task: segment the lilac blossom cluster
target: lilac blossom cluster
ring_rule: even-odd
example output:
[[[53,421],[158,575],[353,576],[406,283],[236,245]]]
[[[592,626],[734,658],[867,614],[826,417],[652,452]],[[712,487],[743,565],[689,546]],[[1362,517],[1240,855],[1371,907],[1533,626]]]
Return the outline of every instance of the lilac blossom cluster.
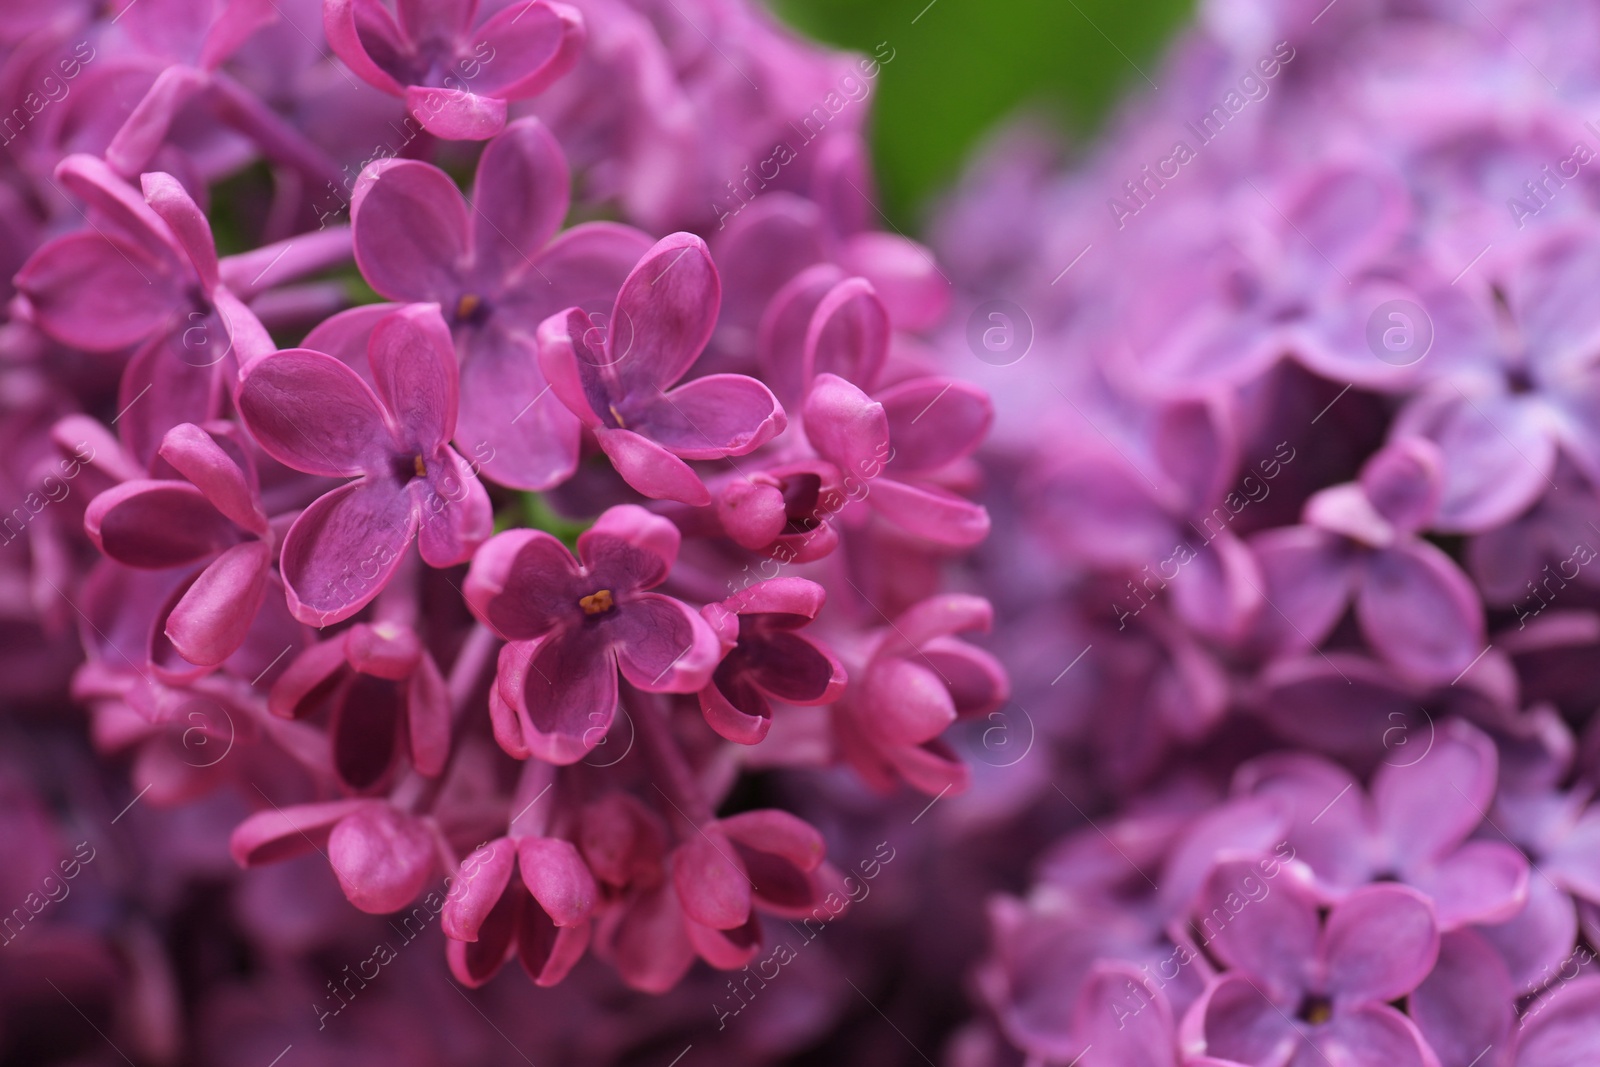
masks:
[[[802,44],[742,0],[124,0],[0,5],[5,141],[0,163],[1,574],[8,733],[19,740],[0,772],[6,897],[25,909],[0,961],[8,1001],[46,979],[113,1047],[146,1062],[265,1063],[291,1043],[298,1063],[504,1062],[486,1039],[594,1063],[620,1061],[674,1029],[671,1011],[621,1007],[608,982],[652,993],[770,958],[784,919],[816,928],[862,897],[811,821],[767,801],[789,769],[937,797],[964,791],[971,774],[945,734],[1009,699],[1004,669],[967,637],[991,627],[990,603],[954,585],[951,567],[990,532],[973,455],[994,419],[986,392],[941,370],[926,338],[949,312],[949,282],[922,246],[877,228],[862,105],[882,62]],[[726,1027],[729,1062],[758,1062],[824,1033],[831,1009],[805,1006],[821,960],[788,986],[784,1026]],[[101,849],[87,888],[33,923],[35,886],[80,832]],[[482,987],[514,958],[550,1000],[457,1001],[444,987]]]
[[[1591,166],[1600,101],[1595,10],[1542,0],[1448,3],[1429,0],[1203,0],[1191,29],[1104,137],[1071,166],[1030,126],[1003,135],[944,209],[934,244],[958,287],[956,326],[942,350],[992,392],[999,413],[995,438],[980,454],[995,531],[977,566],[1001,621],[996,640],[1046,755],[988,775],[999,814],[1052,810],[1077,827],[1042,855],[1028,890],[991,898],[989,952],[973,974],[983,1013],[951,1043],[951,1063],[1157,1067],[1561,1067],[1600,1059],[1600,979],[1592,965],[1600,933],[1599,585],[1592,562],[1600,535],[1600,190]]]

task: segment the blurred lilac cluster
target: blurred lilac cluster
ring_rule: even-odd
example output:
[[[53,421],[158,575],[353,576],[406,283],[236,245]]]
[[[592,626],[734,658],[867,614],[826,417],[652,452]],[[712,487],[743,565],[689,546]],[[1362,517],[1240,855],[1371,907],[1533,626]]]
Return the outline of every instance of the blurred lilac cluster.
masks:
[[[0,1057],[12,1062],[196,1064],[652,1062],[692,1043],[723,1062],[760,1063],[819,1040],[839,1012],[838,952],[800,951],[895,866],[873,796],[908,786],[934,798],[964,791],[971,775],[945,734],[1009,699],[999,661],[965,639],[993,620],[953,566],[989,533],[974,454],[994,416],[985,392],[943,372],[924,338],[949,312],[950,285],[925,248],[880,228],[862,132],[870,90],[895,47],[846,56],[800,42],[741,0],[134,0],[0,4],[0,412],[0,652],[5,668],[0,785]],[[506,980],[472,995],[514,957],[531,980]]]
[[[1561,1067],[1600,1060],[1600,804],[1600,566],[1600,89],[1596,8],[1538,0],[1203,1],[1197,23],[1102,138],[1068,166],[1035,129],[1004,134],[945,208],[934,243],[959,290],[945,357],[988,388],[998,408],[984,497],[996,526],[976,566],[1001,622],[994,641],[1016,682],[1015,699],[988,728],[1046,753],[982,776],[998,815],[1044,809],[1079,827],[1044,851],[1025,894],[991,899],[991,949],[973,977],[985,1014],[955,1040],[952,1060],[964,1065]]]

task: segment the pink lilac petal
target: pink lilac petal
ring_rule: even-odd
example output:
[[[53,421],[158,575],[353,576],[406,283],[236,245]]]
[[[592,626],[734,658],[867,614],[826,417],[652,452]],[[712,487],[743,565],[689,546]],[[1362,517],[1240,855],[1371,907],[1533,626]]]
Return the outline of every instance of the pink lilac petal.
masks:
[[[422,823],[382,803],[355,811],[335,824],[328,841],[328,858],[342,889],[355,907],[375,915],[399,910],[421,893],[436,864],[434,836]]]
[[[168,617],[164,631],[178,653],[191,663],[204,666],[219,665],[238,650],[243,643],[267,592],[271,571],[271,550],[265,542],[248,541],[229,548],[208,565],[186,592]]]
[[[389,433],[384,414],[375,392],[348,367],[329,355],[304,349],[283,350],[244,369],[236,400],[249,428],[262,448],[282,463],[307,473],[336,477],[355,476],[378,464]]]
[[[1440,1060],[1440,1067],[1470,1067],[1477,1057],[1485,1067],[1499,1067],[1509,1061],[1508,1041],[1516,1017],[1512,1006],[1515,996],[1509,973],[1495,948],[1473,930],[1459,930],[1442,938],[1438,963],[1428,977],[1408,996],[1407,1011]]]
[[[1395,1000],[1416,988],[1433,968],[1439,951],[1439,930],[1431,900],[1415,890],[1397,885],[1378,885],[1360,888],[1333,906],[1328,915],[1318,951],[1326,967],[1325,990],[1333,997],[1336,1016],[1342,1005],[1358,1005]]]

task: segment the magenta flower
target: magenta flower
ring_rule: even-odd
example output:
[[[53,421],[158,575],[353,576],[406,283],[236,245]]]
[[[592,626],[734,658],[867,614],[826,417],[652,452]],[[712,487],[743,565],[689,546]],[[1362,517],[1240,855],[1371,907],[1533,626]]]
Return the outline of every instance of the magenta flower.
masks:
[[[586,37],[580,13],[565,4],[528,0],[501,5],[489,19],[478,21],[479,0],[395,0],[393,12],[378,0],[324,0],[324,27],[330,46],[352,71],[378,90],[404,99],[408,113],[429,132],[443,139],[484,140],[505,127],[508,101],[533,97],[573,67]]]
[[[448,445],[456,424],[457,376],[453,345],[436,305],[412,305],[385,318],[374,330],[368,355],[377,393],[333,356],[305,349],[285,350],[257,360],[244,368],[237,397],[239,412],[261,447],[282,463],[309,474],[356,479],[318,498],[297,518],[284,539],[280,563],[292,612],[303,621],[321,627],[353,616],[386,586],[413,540],[419,540],[422,558],[432,567],[446,567],[466,562],[492,530],[489,498],[470,466]]]
[[[699,692],[700,706],[708,724],[722,737],[743,744],[759,743],[771,728],[773,699],[805,707],[832,703],[843,690],[846,680],[843,668],[828,650],[796,632],[815,620],[826,598],[824,587],[801,578],[779,578],[754,585],[717,604],[703,607],[702,614],[718,635],[725,652],[709,684]]]
[[[329,730],[334,770],[345,785],[356,792],[375,793],[389,784],[402,752],[408,752],[413,766],[424,775],[436,776],[443,770],[450,746],[450,709],[444,681],[435,662],[413,629],[382,622],[375,625],[357,623],[329,640],[311,646],[293,660],[269,691],[269,708],[278,715],[299,720],[331,706]]]
[[[245,450],[227,434],[231,424],[223,424],[213,433],[187,422],[167,432],[159,455],[188,480],[129,480],[97,495],[84,514],[84,527],[93,543],[107,556],[129,566],[145,569],[191,568],[156,621],[158,629],[182,661],[176,662],[159,647],[151,650],[152,664],[173,678],[195,677],[194,666],[216,667],[242,646],[270,585],[273,539],[261,502],[254,468]]]
[[[447,954],[451,971],[460,982],[474,988],[485,984],[514,954],[538,987],[557,985],[582,957],[590,941],[590,915],[599,901],[599,890],[593,875],[571,842],[554,838],[530,836],[518,838],[502,837],[476,850],[464,860],[441,917],[443,930],[450,939]]]
[[[579,307],[548,318],[539,328],[539,361],[557,397],[591,430],[622,478],[645,496],[703,506],[711,501],[706,487],[684,459],[706,460],[748,454],[782,432],[788,422],[782,407],[764,383],[742,375],[713,373],[666,391],[686,373],[706,346],[720,307],[720,280],[703,240],[681,232],[660,240],[636,265],[619,291],[608,327],[599,325]]]
[[[763,944],[759,912],[792,919],[805,918],[821,901],[837,875],[824,862],[826,847],[821,834],[804,820],[778,809],[760,809],[705,823],[688,833],[668,858],[673,888],[682,907],[688,940],[698,954],[711,965],[728,970],[746,965]]]
[[[839,532],[828,520],[852,498],[846,491],[845,476],[831,463],[821,459],[799,459],[792,462],[774,463],[746,473],[735,473],[713,488],[715,515],[725,535],[741,547],[792,563],[812,562],[831,553],[839,542]],[[862,481],[852,477],[849,488],[858,492]]]
[[[233,829],[228,848],[236,863],[245,868],[279,862],[315,851],[323,851],[346,897],[360,910],[379,915],[396,911],[413,901],[423,890],[438,863],[439,845],[438,829],[430,819],[415,817],[379,799],[355,799],[272,808],[255,813]]]
[[[940,735],[959,718],[984,714],[1003,705],[1011,692],[1004,670],[990,654],[954,637],[959,632],[990,629],[993,613],[990,604],[981,598],[957,594],[931,597],[911,607],[869,638],[863,669],[850,668],[852,681],[833,715],[842,757],[873,785],[888,790],[901,778],[927,794],[964,790],[970,782],[970,772]]]
[[[837,269],[825,265],[802,272],[775,297],[762,326],[759,347],[763,365],[779,396],[799,398],[807,440],[816,454],[833,466],[844,494],[823,495],[815,521],[829,518],[852,500],[861,500],[887,523],[926,542],[961,548],[980,542],[989,532],[989,517],[984,508],[957,495],[946,484],[951,472],[978,448],[993,421],[993,408],[985,392],[963,381],[936,376],[903,376],[886,387],[877,385],[888,361],[891,337],[887,309],[865,278],[840,278]]]
[[[1357,1067],[1433,1067],[1437,1060],[1411,1020],[1387,1004],[1415,990],[1432,969],[1439,953],[1439,934],[1429,899],[1407,887],[1382,885],[1359,889],[1332,907],[1325,920],[1319,918],[1317,898],[1290,875],[1267,883],[1248,861],[1230,860],[1218,864],[1196,900],[1193,923],[1198,936],[1227,970],[1215,977],[1182,1021],[1182,1040],[1186,1049],[1254,1067],[1309,1067],[1314,1063],[1335,1062]]]
[[[618,669],[630,684],[650,692],[697,692],[707,684],[722,652],[716,634],[697,612],[679,600],[647,591],[664,582],[677,556],[682,535],[672,523],[633,504],[610,508],[578,540],[577,559],[554,536],[535,530],[511,530],[494,537],[475,555],[463,591],[475,615],[509,643],[501,652],[491,703],[496,738],[505,750],[520,759],[532,755],[556,764],[575,763],[599,743],[611,725],[618,702]]]
[[[629,272],[651,244],[645,234],[610,222],[581,225],[551,241],[568,210],[570,177],[561,149],[537,119],[515,121],[483,149],[469,205],[448,174],[415,160],[381,160],[364,169],[353,198],[352,219],[356,258],[365,278],[382,295],[393,300],[438,302],[451,325],[461,362],[461,430],[473,437],[459,442],[463,449],[489,455],[482,469],[495,482],[522,489],[545,490],[571,477],[579,455],[580,422],[549,391],[534,350],[535,333],[543,319],[571,305],[607,311]]]
[[[1485,649],[1483,607],[1469,579],[1442,550],[1418,536],[1438,514],[1442,482],[1442,456],[1437,448],[1421,438],[1400,438],[1372,457],[1362,469],[1359,481],[1322,490],[1305,503],[1304,525],[1274,529],[1250,539],[1266,581],[1265,595],[1270,606],[1258,615],[1272,645],[1283,649],[1317,644],[1330,634],[1353,599],[1360,628],[1374,652],[1407,678],[1421,682],[1450,683]]]

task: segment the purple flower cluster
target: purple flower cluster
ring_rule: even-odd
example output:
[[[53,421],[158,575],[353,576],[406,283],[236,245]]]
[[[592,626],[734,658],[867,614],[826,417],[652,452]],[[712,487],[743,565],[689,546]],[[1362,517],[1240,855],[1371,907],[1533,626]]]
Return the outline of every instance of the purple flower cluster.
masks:
[[[979,552],[980,584],[996,603],[998,647],[1018,684],[1011,722],[1036,729],[1045,757],[993,775],[993,817],[1044,810],[1077,827],[1042,857],[1025,894],[992,897],[990,951],[974,973],[985,1013],[952,1044],[953,1063],[1275,1067],[1557,1067],[1600,1057],[1600,826],[1596,655],[1600,653],[1600,305],[1600,198],[1593,14],[1534,0],[1457,5],[1416,0],[1342,0],[1338,4],[1205,0],[1198,22],[1088,158],[1061,168],[1049,139],[1024,126],[1003,135],[945,208],[935,243],[957,284],[957,315],[942,350],[996,398],[997,437],[981,454],[996,534]]]
[[[67,840],[43,812],[54,803],[120,859],[95,865],[98,901],[38,941],[63,999],[127,998],[107,1032],[143,1062],[268,1062],[267,1042],[354,1050],[355,1062],[466,1062],[446,984],[480,987],[514,956],[541,987],[598,958],[534,1030],[500,1020],[550,1056],[614,1062],[672,1029],[666,1014],[624,1024],[608,982],[665,994],[699,961],[733,971],[769,956],[785,920],[826,922],[859,896],[853,853],[835,867],[815,825],[778,805],[790,767],[850,789],[960,794],[971,775],[946,733],[1009,699],[1006,672],[965,636],[991,627],[989,602],[954,588],[949,567],[989,533],[973,456],[994,417],[985,392],[937,370],[924,338],[949,311],[949,284],[921,245],[875,229],[861,105],[882,62],[806,46],[741,1],[136,0],[7,7],[0,15],[1,82],[18,107],[0,116],[0,224],[5,310],[0,326],[2,652],[16,730],[89,796],[67,801],[8,762],[0,771],[4,905],[34,899]],[[732,1062],[772,1056],[825,1030],[831,1011],[801,1009],[780,1040],[757,1027],[723,1041]],[[364,1027],[433,1015],[452,1009],[399,1057]],[[39,983],[0,957],[0,989]],[[190,926],[218,948],[164,944]],[[433,928],[445,935],[431,954],[403,949]]]
[[[748,0],[65,0],[0,8],[0,955],[0,1061],[263,1064],[934,1062],[969,1067],[1563,1067],[1600,1061],[1600,122],[1600,14],[1552,0],[1208,0],[1140,95],[1071,163],[1034,125],[1003,130],[935,215],[931,250],[879,224],[864,136],[872,88],[899,53],[836,54],[796,40]]]

